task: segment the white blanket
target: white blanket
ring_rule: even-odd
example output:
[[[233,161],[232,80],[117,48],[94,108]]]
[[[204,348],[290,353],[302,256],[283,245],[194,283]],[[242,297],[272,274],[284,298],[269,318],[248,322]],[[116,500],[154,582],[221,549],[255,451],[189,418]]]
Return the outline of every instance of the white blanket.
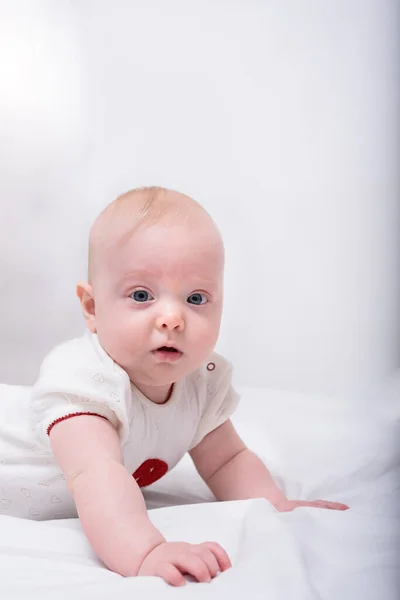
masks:
[[[34,598],[156,599],[182,597],[215,599],[221,597],[278,600],[355,600],[398,599],[400,590],[400,477],[398,443],[400,429],[396,406],[387,398],[372,402],[350,401],[258,390],[242,390],[242,404],[234,420],[245,441],[260,454],[289,496],[293,498],[321,498],[346,502],[352,507],[345,513],[314,509],[298,509],[291,513],[278,514],[266,500],[224,503],[216,503],[197,475],[188,458],[145,493],[152,520],[169,539],[193,541],[217,540],[229,551],[234,567],[208,584],[188,583],[183,589],[173,589],[157,578],[123,578],[105,569],[93,554],[76,521],[33,522],[5,517],[0,518],[0,595],[1,599]]]

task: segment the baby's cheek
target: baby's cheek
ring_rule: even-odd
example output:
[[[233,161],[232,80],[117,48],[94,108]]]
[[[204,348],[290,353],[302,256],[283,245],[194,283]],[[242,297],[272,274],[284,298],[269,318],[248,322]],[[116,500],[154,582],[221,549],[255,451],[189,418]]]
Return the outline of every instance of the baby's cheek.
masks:
[[[196,343],[199,353],[206,357],[216,344],[218,338],[219,328],[218,324],[212,323],[208,323],[207,326],[203,326],[198,328],[196,338]]]
[[[108,353],[117,363],[122,364],[129,362],[136,353],[142,347],[144,342],[141,325],[137,318],[130,314],[126,314],[122,311],[114,310],[103,320],[102,325],[98,330],[99,338],[103,346]]]
[[[145,320],[135,317],[130,316],[130,319],[122,320],[116,323],[116,328],[118,340],[118,344],[121,352],[128,356],[132,357],[136,354],[147,350],[149,346],[151,337],[151,333],[145,325]]]

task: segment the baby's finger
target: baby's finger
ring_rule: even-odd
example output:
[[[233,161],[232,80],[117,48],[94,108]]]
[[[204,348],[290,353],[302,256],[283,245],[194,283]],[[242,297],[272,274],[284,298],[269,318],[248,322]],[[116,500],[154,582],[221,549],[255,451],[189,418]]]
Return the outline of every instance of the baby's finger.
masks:
[[[349,509],[350,508],[346,505],[341,503],[321,500],[314,501],[317,505],[330,510],[341,510],[341,511]]]
[[[174,565],[178,568],[181,573],[187,574],[195,578],[199,582],[211,582],[211,576],[207,566],[201,558],[197,555],[193,553],[194,554],[185,554],[181,557],[174,561]]]
[[[228,569],[232,566],[230,559],[227,553],[218,543],[214,542],[205,542],[203,545],[209,549],[213,553],[216,558],[221,572],[222,572]]]
[[[177,587],[185,585],[185,579],[180,571],[177,567],[170,563],[164,563],[158,568],[157,576],[161,577],[167,583],[173,586],[177,586]]]
[[[197,554],[206,565],[211,576],[213,579],[217,575],[220,570],[220,567],[216,557],[212,551],[205,546],[201,545],[203,546],[199,546],[195,553]]]

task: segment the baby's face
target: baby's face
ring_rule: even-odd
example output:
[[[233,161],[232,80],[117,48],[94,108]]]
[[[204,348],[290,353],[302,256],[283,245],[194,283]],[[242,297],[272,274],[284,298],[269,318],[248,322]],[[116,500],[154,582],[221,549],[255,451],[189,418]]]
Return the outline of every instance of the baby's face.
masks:
[[[159,225],[139,228],[126,243],[110,250],[104,260],[101,270],[93,283],[93,292],[95,304],[95,329],[105,350],[128,374],[132,382],[150,397],[155,388],[168,388],[173,383],[195,370],[205,362],[214,348],[218,337],[221,319],[223,295],[223,249],[221,239],[208,224],[201,224],[193,229],[178,223],[167,226]]]

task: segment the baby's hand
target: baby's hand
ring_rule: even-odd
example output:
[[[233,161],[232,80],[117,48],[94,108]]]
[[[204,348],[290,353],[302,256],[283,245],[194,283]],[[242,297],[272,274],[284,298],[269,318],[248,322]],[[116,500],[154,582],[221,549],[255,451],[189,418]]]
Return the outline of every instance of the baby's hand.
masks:
[[[291,511],[299,507],[311,507],[343,511],[350,508],[346,505],[341,503],[322,500],[309,501],[291,500],[285,499],[278,502],[275,506],[279,512],[286,512]]]
[[[153,549],[146,557],[143,561],[139,570],[138,576],[157,576],[162,578],[171,585],[176,586],[181,586],[185,584],[184,574],[188,574],[194,578],[199,582],[209,582],[216,576],[219,571],[223,572],[232,566],[230,560],[224,549],[216,543],[212,542],[207,542],[200,544],[192,544],[181,542],[165,542]]]

